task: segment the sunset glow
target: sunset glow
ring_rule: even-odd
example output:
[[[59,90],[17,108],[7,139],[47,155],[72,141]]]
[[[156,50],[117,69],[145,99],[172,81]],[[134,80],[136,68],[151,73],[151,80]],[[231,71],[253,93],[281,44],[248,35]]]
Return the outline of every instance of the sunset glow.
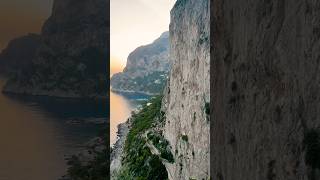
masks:
[[[119,72],[123,72],[122,71],[125,66],[125,62],[120,60],[119,58],[115,57],[110,57],[110,77],[114,74]]]
[[[148,44],[152,42],[160,36],[164,32],[169,30],[170,16],[170,11],[174,4],[176,0],[111,0],[111,18],[110,16],[111,25],[110,29],[111,31],[110,35],[111,45],[111,73],[123,68],[126,63],[127,58],[130,52],[131,52],[139,46]]]
[[[1,25],[0,32],[0,51],[6,46],[9,41],[15,38],[25,35],[29,33],[39,33],[44,22],[49,16],[51,12],[51,8],[52,6],[53,0],[27,0],[29,1],[21,0],[8,0],[6,1],[0,1],[0,21]]]

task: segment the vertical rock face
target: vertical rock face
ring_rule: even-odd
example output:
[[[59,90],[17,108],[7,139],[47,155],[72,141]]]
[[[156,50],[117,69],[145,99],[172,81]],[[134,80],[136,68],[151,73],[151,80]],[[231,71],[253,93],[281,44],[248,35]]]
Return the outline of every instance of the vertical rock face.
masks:
[[[170,52],[171,70],[163,101],[163,108],[166,118],[164,129],[164,136],[169,142],[171,146],[175,161],[173,164],[165,163],[168,173],[169,179],[207,179],[209,176],[209,132],[210,130],[209,109],[210,93],[209,95],[210,77],[209,71],[210,69],[210,23],[209,0],[178,0],[171,12],[170,37]]]
[[[212,122],[212,171],[211,175],[213,179],[222,180],[295,180],[319,179],[319,132],[318,128],[320,124],[320,93],[319,89],[320,77],[319,65],[320,45],[319,37],[320,21],[320,1],[296,0],[289,1],[281,0],[251,1],[241,0],[215,0],[212,5],[213,17],[213,54],[211,68],[212,74],[212,101],[213,105]]]
[[[107,15],[109,11],[108,7],[109,1],[107,0],[55,0],[53,5],[52,14],[44,24],[42,28],[42,34],[45,45],[42,49],[43,53],[49,53],[53,50],[55,54],[61,53],[65,53],[69,56],[76,56],[82,53],[89,48],[94,48],[103,52],[107,53],[109,50],[108,22],[109,20]]]

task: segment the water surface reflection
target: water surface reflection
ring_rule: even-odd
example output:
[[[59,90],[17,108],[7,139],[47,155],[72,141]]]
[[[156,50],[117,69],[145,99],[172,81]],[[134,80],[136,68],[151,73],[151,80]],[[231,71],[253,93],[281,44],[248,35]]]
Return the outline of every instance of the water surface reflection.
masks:
[[[99,101],[80,99],[67,99],[44,97],[5,95],[0,92],[0,147],[1,151],[0,156],[0,180],[56,180],[65,174],[66,168],[65,156],[72,155],[83,149],[87,141],[96,136],[99,131],[106,127],[108,109],[106,101]],[[0,79],[0,87],[1,89],[5,81]]]

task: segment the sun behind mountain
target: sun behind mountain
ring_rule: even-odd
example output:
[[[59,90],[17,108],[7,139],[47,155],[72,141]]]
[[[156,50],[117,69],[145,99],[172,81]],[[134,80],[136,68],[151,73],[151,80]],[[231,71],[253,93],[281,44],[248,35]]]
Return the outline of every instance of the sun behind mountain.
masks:
[[[110,77],[114,76],[112,75],[116,73],[122,72],[125,66],[124,62],[121,61],[120,58],[114,57],[116,56],[111,56],[110,59]]]

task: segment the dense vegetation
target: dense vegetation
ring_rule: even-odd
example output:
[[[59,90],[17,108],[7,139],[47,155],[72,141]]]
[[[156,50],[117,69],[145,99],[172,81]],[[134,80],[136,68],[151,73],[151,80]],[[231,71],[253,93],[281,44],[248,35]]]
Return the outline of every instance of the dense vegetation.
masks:
[[[90,47],[83,50],[80,55],[75,56],[71,56],[67,54],[62,54],[56,55],[48,53],[42,52],[38,55],[41,60],[38,61],[34,60],[28,64],[16,70],[10,77],[6,87],[13,87],[17,86],[27,90],[28,92],[36,89],[44,92],[48,92],[57,90],[63,92],[71,93],[83,97],[88,97],[100,95],[104,96],[107,89],[106,70],[107,66],[104,60],[107,59],[107,54],[97,48]]]
[[[303,144],[304,142],[305,156],[305,161],[308,166],[311,167],[309,174],[309,179],[314,180],[316,179],[316,172],[320,170],[320,130],[318,129],[310,129],[305,132],[304,139]]]
[[[88,149],[93,156],[93,158],[87,162],[84,162],[80,157],[75,155],[71,157],[68,161],[68,165],[69,167],[67,173],[66,179],[75,180],[107,180],[109,176],[109,155],[107,147],[109,135],[107,134],[108,130],[103,130],[101,134],[98,136],[102,138],[102,144],[97,144],[103,147],[104,148],[100,151],[96,151],[91,149]]]
[[[174,158],[171,152],[168,148],[170,146],[168,141],[162,136],[159,134],[153,132],[149,132],[147,135],[148,138],[157,149],[160,153],[160,157],[168,161],[168,162],[172,163],[174,162]]]
[[[134,78],[128,77],[124,78],[122,74],[115,74],[112,78],[111,80],[112,88],[116,90],[126,90],[145,92],[153,94],[159,94],[162,92],[167,81],[167,75],[168,73],[164,71],[158,71],[150,73],[146,76],[143,76]]]
[[[132,115],[132,126],[128,134],[124,150],[124,157],[122,161],[123,166],[121,171],[118,176],[119,180],[129,179],[150,180],[159,179],[164,180],[168,178],[168,176],[165,167],[162,163],[160,157],[152,154],[149,148],[146,144],[146,139],[143,135],[151,128],[155,125],[162,115],[160,110],[162,97],[158,96],[159,97],[154,98],[148,103],[145,104],[140,112]]]
[[[313,168],[319,168],[320,170],[320,131],[317,129],[310,129],[312,130],[308,130],[305,134],[304,140],[304,144],[306,151],[305,157],[306,163],[312,167]]]
[[[148,102],[144,104],[140,112],[132,115],[132,125],[127,137],[124,149],[124,156],[122,160],[123,167],[117,176],[117,180],[151,180],[158,179],[164,180],[168,179],[168,174],[162,161],[164,159],[173,164],[174,160],[169,148],[169,143],[164,137],[157,133],[149,130],[152,128],[164,119],[164,113],[160,110],[162,97],[158,95],[158,97],[153,98]],[[94,158],[88,162],[83,162],[80,156],[73,156],[69,159],[68,164],[69,165],[67,179],[76,180],[106,180],[109,175],[109,166],[107,148],[99,152],[92,151]],[[149,147],[146,145],[149,140],[160,153],[160,155],[152,154]],[[99,136],[102,137],[105,142],[108,137],[105,133]]]
[[[88,162],[88,164],[84,164],[80,161],[78,156],[72,156],[68,162],[69,167],[68,172],[68,176],[73,180],[106,180],[109,175],[109,164],[107,161],[108,159],[106,150],[104,150],[104,151],[96,153],[96,154],[93,160]]]

